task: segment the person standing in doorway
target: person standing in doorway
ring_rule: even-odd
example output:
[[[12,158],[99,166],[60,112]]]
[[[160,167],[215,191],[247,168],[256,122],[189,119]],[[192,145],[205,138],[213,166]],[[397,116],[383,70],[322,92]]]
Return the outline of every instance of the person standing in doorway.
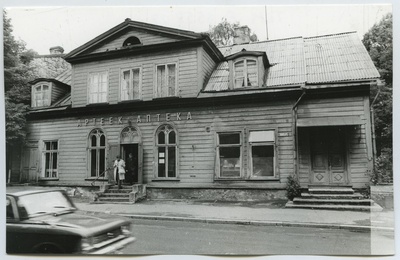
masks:
[[[124,160],[120,158],[119,154],[117,157],[116,155],[116,159],[114,163],[114,176],[116,181],[118,185],[118,189],[120,189],[122,186],[122,181],[126,180],[125,179],[125,162]]]
[[[127,181],[131,184],[129,185],[133,185],[135,173],[135,161],[133,156],[130,152],[126,163],[127,167],[126,176]]]

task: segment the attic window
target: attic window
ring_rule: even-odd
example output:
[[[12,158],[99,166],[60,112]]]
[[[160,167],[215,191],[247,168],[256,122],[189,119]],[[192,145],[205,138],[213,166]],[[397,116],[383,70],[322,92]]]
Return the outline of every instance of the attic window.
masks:
[[[50,88],[50,84],[40,84],[33,86],[32,93],[32,107],[37,107],[50,106],[51,101],[50,97],[50,93],[51,89]]]
[[[244,59],[238,61],[234,63],[234,88],[251,87],[258,87],[258,71],[257,60],[255,59]]]
[[[132,36],[128,38],[124,41],[123,46],[124,47],[129,47],[129,46],[141,44],[140,40],[136,37],[134,36]]]

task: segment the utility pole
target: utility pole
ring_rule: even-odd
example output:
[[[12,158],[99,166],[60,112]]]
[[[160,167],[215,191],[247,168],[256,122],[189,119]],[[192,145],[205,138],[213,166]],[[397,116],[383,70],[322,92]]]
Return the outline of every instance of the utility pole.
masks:
[[[266,29],[266,36],[267,40],[269,40],[268,33],[268,28],[267,13],[267,6],[265,6],[265,15]]]

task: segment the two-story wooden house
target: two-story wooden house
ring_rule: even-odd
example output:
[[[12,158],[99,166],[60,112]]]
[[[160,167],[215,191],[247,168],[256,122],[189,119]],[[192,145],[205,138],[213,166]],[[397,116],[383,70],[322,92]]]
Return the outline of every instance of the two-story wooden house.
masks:
[[[22,153],[21,178],[45,185],[90,187],[94,180],[96,186],[112,177],[112,166],[117,154],[126,159],[130,152],[134,156],[139,183],[147,184],[147,191],[152,197],[209,199],[214,198],[243,199],[283,197],[288,175],[297,176],[303,189],[313,186],[364,188],[373,167],[373,150],[369,97],[370,85],[376,83],[379,75],[368,54],[355,32],[304,38],[300,37],[251,43],[242,35],[232,46],[217,48],[208,35],[127,20],[67,54],[65,58],[73,67],[55,79],[38,79],[32,82],[32,108],[28,116],[28,132],[27,141]]]

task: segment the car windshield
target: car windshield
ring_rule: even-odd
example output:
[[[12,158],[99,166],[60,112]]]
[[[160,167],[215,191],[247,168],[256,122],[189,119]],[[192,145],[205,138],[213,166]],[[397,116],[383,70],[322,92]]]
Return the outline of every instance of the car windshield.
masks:
[[[18,206],[21,211],[25,211],[23,215],[26,215],[26,217],[31,217],[36,215],[47,214],[59,214],[72,211],[70,210],[75,210],[75,208],[68,199],[65,194],[59,191],[52,191],[48,192],[38,193],[24,195],[18,198]]]

